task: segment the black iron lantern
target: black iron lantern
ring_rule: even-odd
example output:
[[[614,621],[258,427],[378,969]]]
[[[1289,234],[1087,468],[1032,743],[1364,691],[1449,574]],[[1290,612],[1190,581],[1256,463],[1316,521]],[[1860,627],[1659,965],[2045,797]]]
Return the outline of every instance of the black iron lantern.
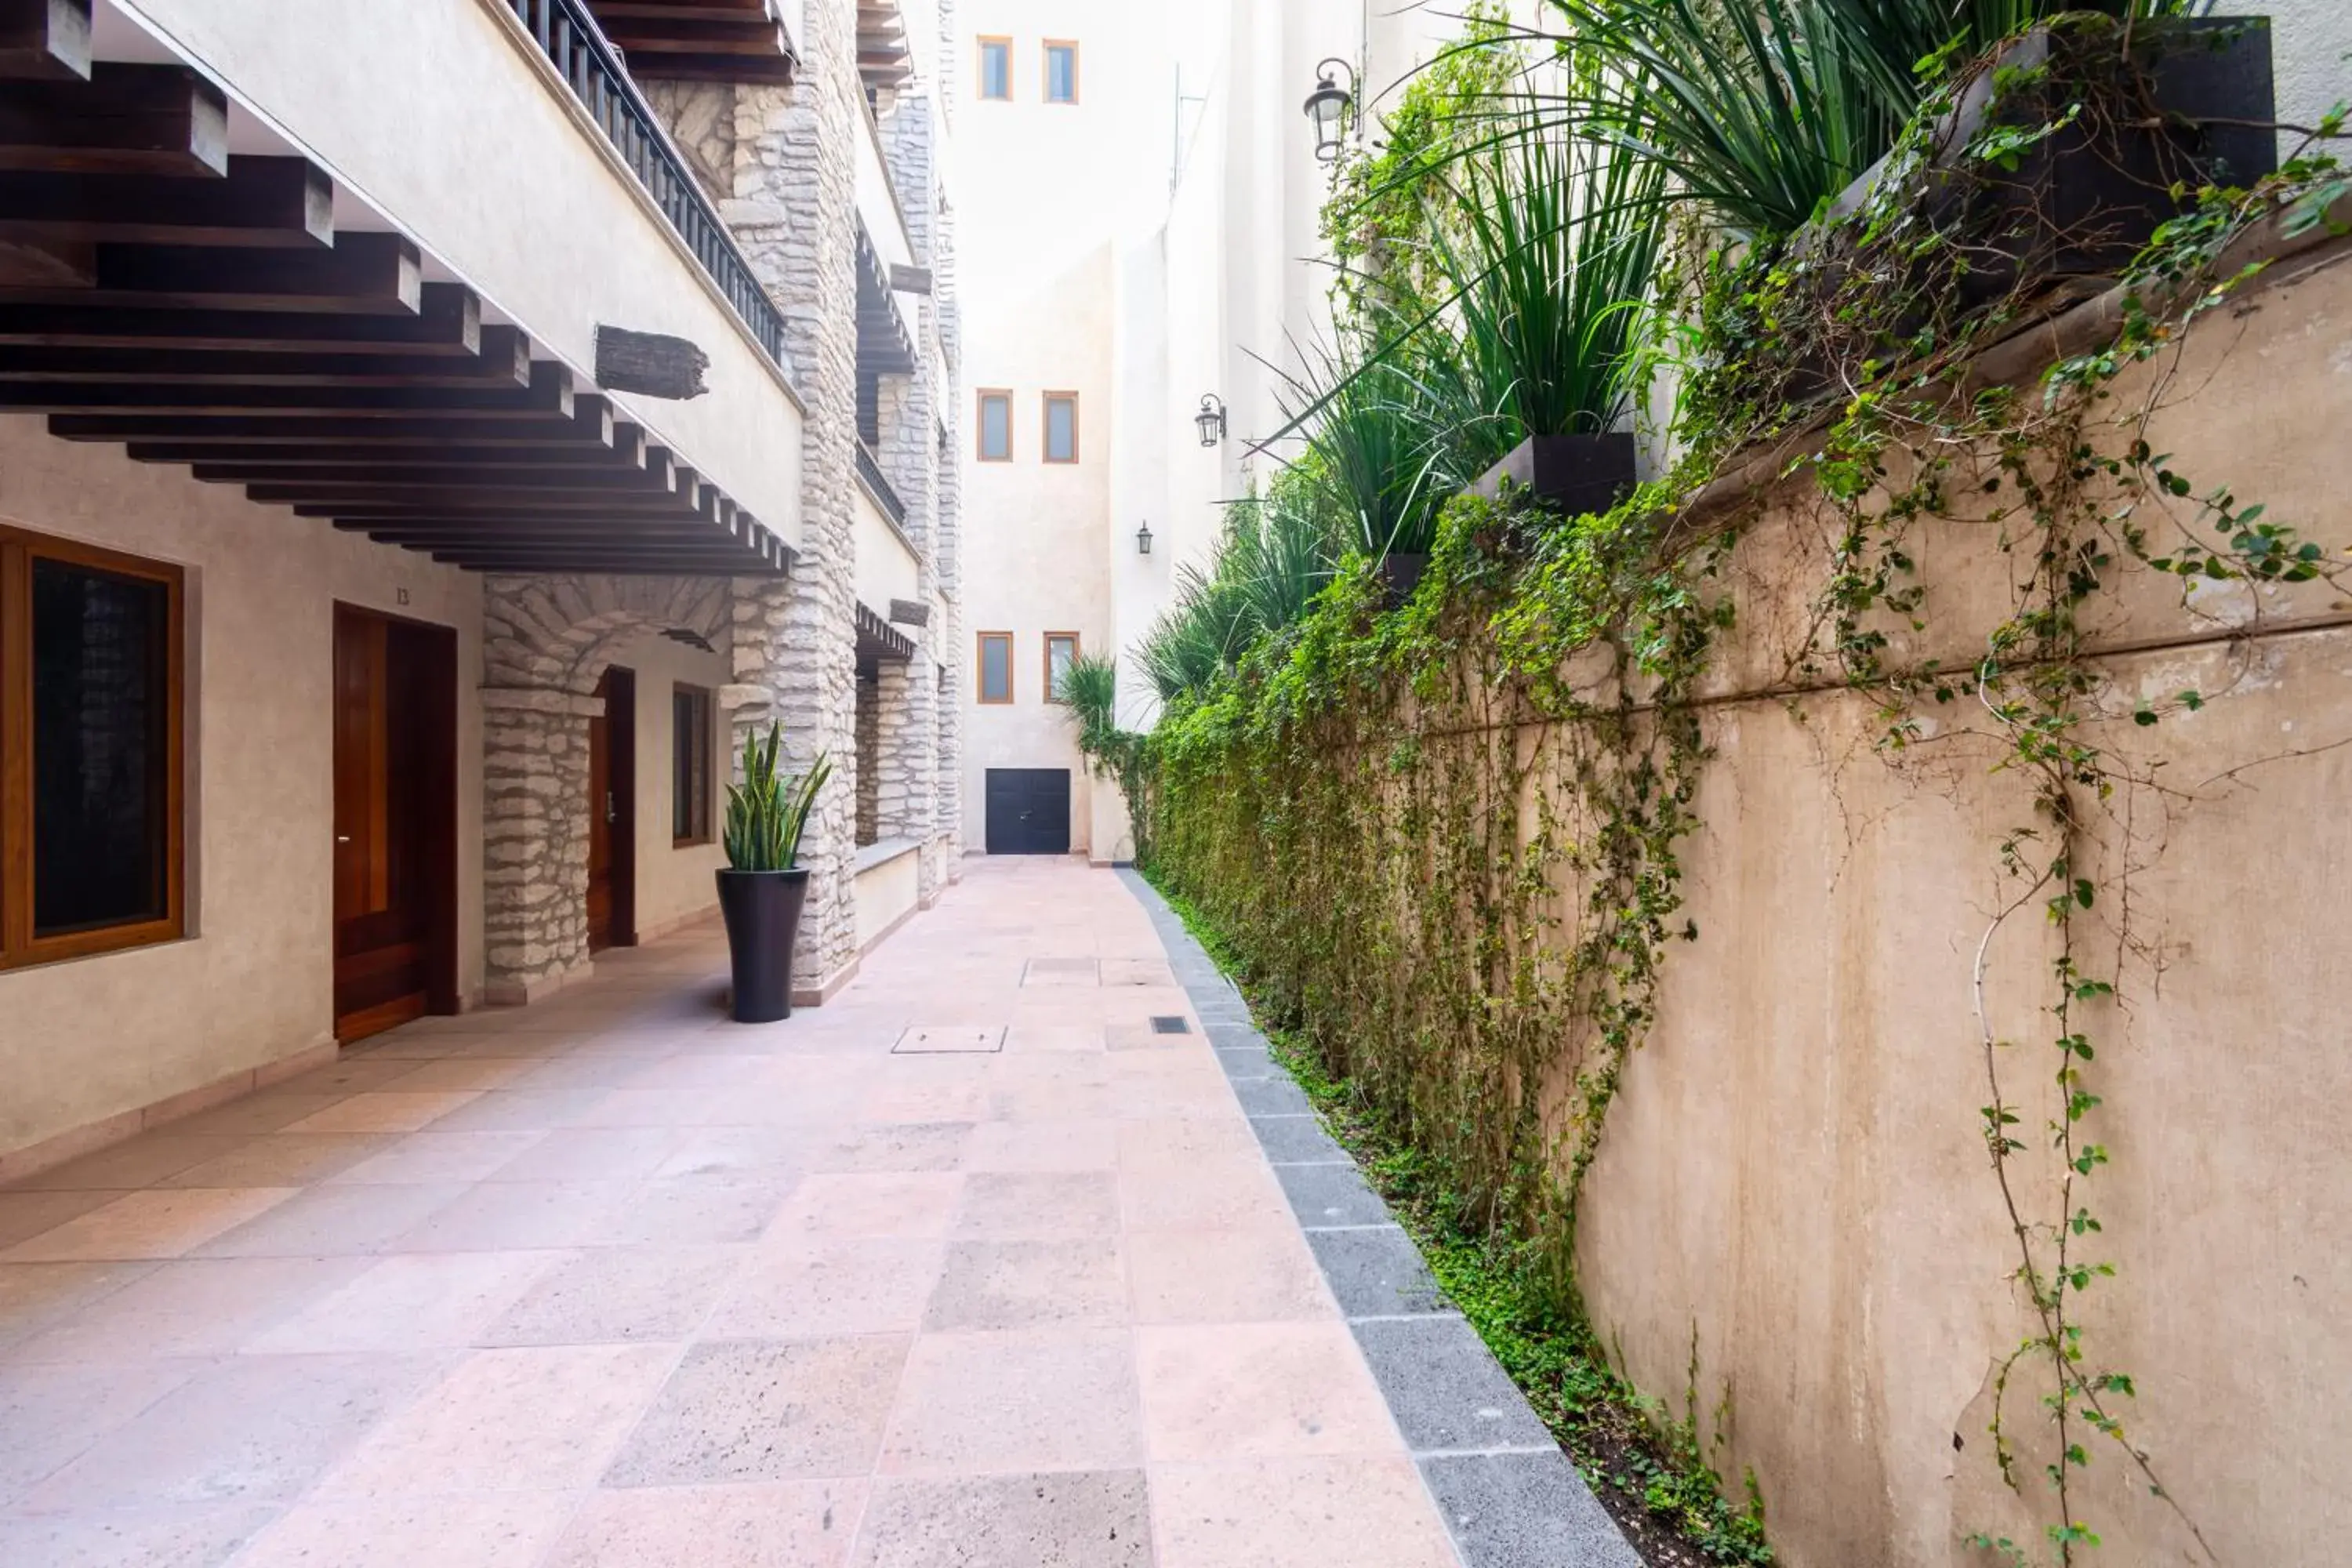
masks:
[[[1137,540],[1139,555],[1149,556],[1151,552],[1153,536],[1146,521],[1138,530]]]
[[[1215,394],[1208,394],[1202,398],[1200,409],[1194,417],[1200,433],[1201,445],[1204,447],[1213,447],[1220,444],[1226,434],[1227,419],[1225,407]]]
[[[1356,75],[1346,61],[1334,58],[1320,62],[1317,87],[1305,102],[1304,110],[1316,130],[1316,155],[1319,163],[1335,163],[1341,149],[1344,119],[1353,100]],[[1337,77],[1344,72],[1349,85],[1345,89],[1337,85]]]

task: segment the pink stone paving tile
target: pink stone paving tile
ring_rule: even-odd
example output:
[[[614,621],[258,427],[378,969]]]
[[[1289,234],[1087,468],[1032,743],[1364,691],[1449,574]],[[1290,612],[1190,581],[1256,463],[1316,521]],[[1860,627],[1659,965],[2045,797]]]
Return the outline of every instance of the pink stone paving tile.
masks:
[[[322,1501],[299,1504],[261,1532],[236,1559],[236,1568],[532,1568],[561,1534],[578,1506],[578,1498],[563,1492],[473,1499],[437,1497],[372,1501]]]
[[[581,1127],[558,1129],[545,1134],[483,1179],[490,1182],[623,1181],[650,1176],[683,1141],[685,1134],[674,1127]]]
[[[642,1184],[611,1213],[598,1217],[585,1229],[583,1240],[594,1245],[718,1244],[758,1241],[774,1221],[796,1179],[789,1174],[720,1175],[654,1179]]]
[[[1151,1568],[1150,1507],[1145,1477],[1139,1470],[1055,1472],[975,1477],[885,1479],[876,1483],[859,1534],[853,1568]]]
[[[1019,1472],[1041,1469],[1119,1468],[1139,1464],[1143,1454],[1131,1337],[1124,1330],[1045,1330],[1006,1332],[927,1335],[916,1341],[902,1380],[879,1464],[883,1474]]]
[[[1106,986],[1154,987],[1166,991],[1175,989],[1175,979],[1165,959],[1105,958],[1100,961],[1101,984]]]
[[[961,1194],[964,1177],[958,1173],[814,1173],[803,1178],[781,1211],[769,1234],[779,1242],[823,1238],[891,1237],[921,1238],[940,1237],[946,1234]]]
[[[1398,1457],[1260,1460],[1247,1465],[1154,1468],[1150,1480],[1159,1568],[1458,1568],[1459,1559],[1411,1460]]]
[[[229,1151],[244,1141],[244,1134],[204,1135],[169,1130],[145,1133],[91,1154],[20,1180],[9,1190],[18,1192],[50,1190],[134,1190],[153,1185],[176,1173]]]
[[[151,1261],[88,1261],[68,1263],[0,1264],[0,1352],[120,1290],[161,1267]]]
[[[794,1175],[812,1165],[812,1151],[824,1141],[822,1135],[799,1129],[770,1126],[686,1130],[681,1139],[652,1173],[658,1178],[736,1174]]]
[[[479,1090],[449,1090],[409,1092],[392,1089],[362,1092],[289,1124],[284,1131],[301,1132],[407,1132],[420,1130],[476,1098]]]
[[[1054,1326],[1117,1325],[1129,1319],[1123,1258],[1116,1237],[1083,1239],[958,1241],[950,1244],[939,1284],[924,1311],[924,1327],[930,1331],[1003,1330]]]
[[[908,1345],[903,1337],[868,1335],[829,1339],[709,1342],[692,1347],[605,1476],[606,1488],[622,1488],[863,1477],[872,1469]]]
[[[1118,1180],[1108,1171],[1072,1172],[974,1172],[968,1173],[950,1234],[960,1238],[1001,1237],[1053,1238],[1115,1235],[1120,1227]]]
[[[0,1249],[44,1234],[71,1220],[117,1201],[119,1193],[110,1189],[40,1191],[0,1190]]]
[[[1105,1032],[1100,1025],[1024,1023],[1013,1024],[1007,1031],[1003,1048],[1007,1054],[1098,1053],[1106,1048]]]
[[[331,1108],[352,1097],[346,1091],[308,1092],[288,1086],[240,1099],[170,1123],[170,1131],[176,1134],[251,1134],[283,1131],[294,1123]],[[369,1131],[345,1128],[337,1131]]]
[[[533,1064],[527,1060],[482,1057],[466,1057],[432,1061],[420,1065],[398,1079],[396,1086],[400,1092],[427,1092],[484,1090],[503,1088],[531,1069]]]
[[[682,1342],[697,1332],[721,1295],[752,1265],[752,1248],[723,1246],[664,1247],[599,1247],[571,1254],[551,1268],[494,1323],[481,1332],[480,1343],[499,1345]]]
[[[1223,1459],[1284,1455],[1394,1454],[1402,1447],[1382,1398],[1343,1322],[1140,1328],[1138,1331],[1138,1352],[1148,1443],[1154,1461]]]
[[[42,1565],[46,1568],[217,1568],[276,1515],[271,1508],[233,1504],[176,1508],[78,1517],[0,1518],[0,1563]]]
[[[1118,1125],[1118,1163],[1122,1169],[1148,1170],[1172,1165],[1183,1165],[1205,1158],[1220,1161],[1247,1160],[1261,1157],[1255,1136],[1246,1122],[1240,1118],[1169,1116],[1127,1120]]]
[[[403,1233],[455,1199],[465,1190],[455,1184],[325,1184],[303,1190],[255,1218],[192,1249],[197,1255],[211,1257],[352,1256],[383,1250]]]
[[[217,1355],[234,1352],[255,1335],[354,1279],[366,1266],[361,1258],[183,1259],[162,1264],[120,1289],[52,1322],[9,1351],[6,1359],[14,1363],[71,1363],[96,1365],[144,1356]]]
[[[583,1118],[611,1091],[598,1088],[567,1088],[539,1090],[517,1089],[485,1093],[440,1118],[432,1129],[438,1132],[503,1131],[544,1131],[579,1125]]]
[[[858,1103],[853,1120],[866,1123],[935,1123],[972,1122],[985,1119],[991,1112],[992,1096],[985,1057],[974,1057],[972,1065],[940,1058],[902,1057],[892,1059],[895,1070],[871,1088]]]
[[[864,1505],[866,1483],[856,1479],[814,1481],[602,1491],[591,1495],[545,1568],[844,1568]]]
[[[0,1366],[0,1510],[75,1458],[111,1429],[133,1418],[201,1371],[205,1363],[192,1360],[132,1360],[115,1366]]]
[[[396,1256],[373,1263],[354,1279],[248,1339],[242,1348],[255,1353],[289,1353],[457,1348],[475,1344],[488,1324],[565,1255],[553,1252],[530,1252]]]
[[[1109,1171],[1117,1165],[1118,1123],[1110,1119],[1097,1119],[985,1122],[973,1129],[964,1164],[969,1171],[1039,1172]]]
[[[1202,1156],[1186,1164],[1137,1163],[1123,1167],[1118,1176],[1125,1223],[1131,1229],[1221,1229],[1281,1226],[1290,1223],[1290,1211],[1276,1182],[1261,1156]]]
[[[551,1134],[540,1131],[501,1131],[468,1132],[432,1130],[403,1136],[384,1151],[326,1179],[329,1184],[468,1184],[484,1179]]]
[[[433,1357],[367,1356],[233,1356],[214,1363],[135,1418],[109,1433],[80,1458],[29,1491],[19,1506],[27,1513],[292,1500],[391,1411],[414,1400],[436,1368]]]
[[[587,1488],[635,1424],[677,1362],[675,1346],[628,1345],[489,1350],[471,1354],[428,1393],[373,1432],[319,1483],[313,1500],[373,1499],[571,1489]]]
[[[758,1249],[703,1326],[709,1337],[781,1338],[851,1333],[909,1332],[919,1326],[944,1268],[945,1246],[934,1240],[870,1238],[807,1242],[787,1247],[772,1244]]]
[[[1127,1239],[1130,1287],[1137,1321],[1148,1324],[1216,1323],[1332,1319],[1339,1313],[1313,1255],[1294,1227],[1260,1229],[1134,1232]]]
[[[155,1184],[169,1188],[224,1188],[302,1185],[324,1180],[392,1145],[396,1135],[383,1133],[294,1133],[262,1134],[237,1142],[233,1148],[180,1172]]]
[[[483,1183],[452,1197],[383,1244],[383,1250],[401,1252],[500,1251],[572,1247],[589,1244],[600,1225],[616,1212],[638,1188],[636,1182]]]
[[[0,1254],[0,1261],[58,1261],[176,1258],[296,1195],[299,1189],[289,1187],[133,1192],[120,1196],[22,1241]]]
[[[961,1167],[974,1133],[974,1125],[968,1121],[897,1123],[858,1128],[820,1146],[811,1156],[810,1169],[827,1173],[952,1171]]]
[[[1117,1064],[1118,1104],[1124,1114],[1139,1117],[1193,1116],[1210,1119],[1240,1115],[1238,1101],[1220,1066],[1204,1050],[1194,1053],[1118,1053],[1111,1058]]]
[[[387,1089],[417,1072],[422,1063],[361,1053],[351,1055],[288,1080],[285,1086],[289,1091],[310,1093],[333,1091],[354,1093]]]

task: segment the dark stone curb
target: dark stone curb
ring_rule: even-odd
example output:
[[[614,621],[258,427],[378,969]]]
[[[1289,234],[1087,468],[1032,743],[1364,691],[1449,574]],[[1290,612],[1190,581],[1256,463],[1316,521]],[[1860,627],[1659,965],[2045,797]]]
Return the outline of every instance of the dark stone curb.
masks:
[[[1467,1321],[1450,1308],[1415,1247],[1338,1143],[1323,1130],[1304,1093],[1273,1059],[1234,988],[1222,977],[1160,895],[1131,868],[1118,872],[1146,909],[1360,1345],[1468,1568],[1643,1568],[1639,1557]]]

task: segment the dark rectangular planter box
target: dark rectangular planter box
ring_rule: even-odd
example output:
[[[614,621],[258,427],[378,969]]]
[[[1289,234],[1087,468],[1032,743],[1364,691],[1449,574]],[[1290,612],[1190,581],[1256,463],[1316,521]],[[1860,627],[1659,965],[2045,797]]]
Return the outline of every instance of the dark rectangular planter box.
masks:
[[[2142,21],[2135,25],[2133,51],[2146,77],[2147,101],[2091,110],[2028,148],[2012,173],[1969,156],[1968,148],[1996,124],[2032,127],[2057,121],[2074,102],[2097,102],[2090,90],[2106,72],[2123,73],[2109,36],[2041,26],[2013,41],[1972,81],[1937,137],[1940,177],[1930,212],[1969,235],[1977,247],[1960,292],[1971,306],[2046,280],[2118,274],[2148,243],[2159,225],[2183,211],[2203,182],[2247,186],[2277,168],[2270,22],[2260,16]],[[1994,102],[1996,79],[2004,72],[2044,71],[2047,79]]]
[[[1571,516],[1606,512],[1633,489],[1636,482],[1636,447],[1632,433],[1613,432],[1598,435],[1533,437],[1522,442],[1478,479],[1472,489],[1481,497],[1498,497],[1506,480],[1532,493],[1536,501]]]

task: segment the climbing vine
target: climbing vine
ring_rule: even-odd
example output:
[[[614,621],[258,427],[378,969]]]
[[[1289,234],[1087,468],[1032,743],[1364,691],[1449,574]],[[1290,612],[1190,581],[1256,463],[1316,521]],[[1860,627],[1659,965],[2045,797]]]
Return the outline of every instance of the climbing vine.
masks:
[[[1969,980],[1986,1091],[1976,1116],[2011,1243],[2024,1332],[1993,1369],[1989,1433],[1999,1474],[2045,1522],[2038,1545],[1985,1527],[1969,1541],[2008,1562],[2075,1564],[2102,1540],[2082,1479],[2104,1448],[2160,1500],[2209,1562],[2214,1555],[2131,1425],[2137,1382],[2093,1340],[2084,1302],[2116,1278],[2096,1198],[2107,1165],[2098,1049],[2121,1014],[2126,962],[2145,946],[2129,916],[2137,809],[2175,792],[2154,760],[2115,742],[2202,707],[2198,689],[2125,701],[2098,659],[2095,607],[2148,574],[2192,584],[2343,583],[2352,565],[2226,486],[2188,475],[2150,440],[2191,327],[2261,277],[2272,256],[2327,228],[2347,193],[2334,113],[2279,170],[2246,188],[2175,189],[2182,212],[2114,263],[2119,288],[2051,289],[2054,258],[2112,245],[2047,204],[2051,166],[2164,123],[2150,103],[2153,42],[2104,18],[2070,18],[2036,65],[1961,70],[1918,117],[1863,198],[1779,247],[1699,255],[1664,289],[1684,307],[1689,342],[1673,469],[1602,515],[1560,518],[1510,497],[1452,501],[1425,576],[1400,604],[1369,562],[1350,562],[1300,623],[1254,646],[1228,679],[1176,702],[1148,739],[1105,733],[1154,871],[1228,938],[1270,1014],[1443,1177],[1452,1224],[1512,1238],[1572,1313],[1578,1202],[1629,1057],[1647,1037],[1674,944],[1702,940],[1683,909],[1681,855],[1708,761],[1705,682],[1735,616],[1732,569],[1767,493],[1815,522],[1822,545],[1809,626],[1789,645],[1781,689],[1867,697],[1889,767],[1977,745],[2023,801],[1990,850],[2002,892],[1972,953]],[[2009,603],[1972,653],[1940,652],[1919,541],[1931,524],[1971,555],[2008,563]],[[2040,921],[2042,1056],[2004,1034],[1992,1000],[2005,931]],[[1388,187],[1355,174],[1333,225],[1359,251],[1408,246],[1425,208],[1365,206]],[[1419,130],[1390,156],[1425,157],[1445,119],[1434,89]],[[1988,71],[1994,113],[1959,111]]]

